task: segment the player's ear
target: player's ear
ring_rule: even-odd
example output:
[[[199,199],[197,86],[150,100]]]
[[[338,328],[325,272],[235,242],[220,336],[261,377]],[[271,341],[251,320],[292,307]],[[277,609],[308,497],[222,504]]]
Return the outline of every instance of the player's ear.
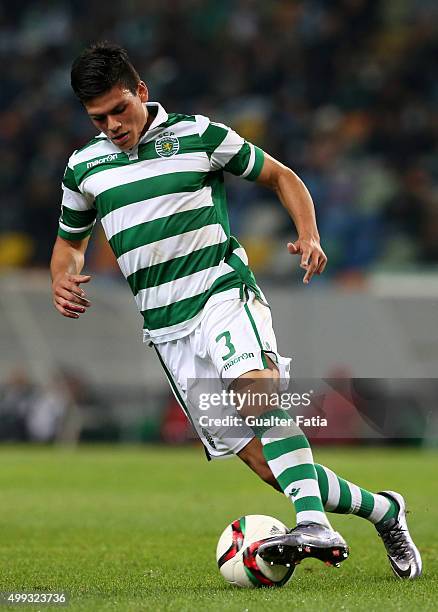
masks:
[[[147,102],[149,98],[149,94],[148,89],[146,85],[142,80],[138,84],[137,88],[137,92],[139,96],[142,103],[146,103]]]

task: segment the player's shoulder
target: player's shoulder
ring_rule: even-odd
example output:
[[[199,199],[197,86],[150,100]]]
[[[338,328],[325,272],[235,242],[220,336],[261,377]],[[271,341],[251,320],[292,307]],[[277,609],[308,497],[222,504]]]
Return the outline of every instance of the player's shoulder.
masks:
[[[109,145],[108,140],[104,135],[97,135],[81,147],[74,151],[69,158],[68,165],[72,168],[84,162],[87,162],[108,152],[107,150]]]
[[[162,126],[166,127],[170,127],[182,122],[191,122],[196,123],[196,115],[191,114],[175,113],[168,113],[167,119]]]
[[[197,132],[201,136],[210,124],[210,119],[206,116],[198,114],[169,113],[167,121],[163,124],[162,128],[171,128],[174,130],[178,130],[178,128],[185,131],[190,128],[191,123],[193,126],[193,132]]]

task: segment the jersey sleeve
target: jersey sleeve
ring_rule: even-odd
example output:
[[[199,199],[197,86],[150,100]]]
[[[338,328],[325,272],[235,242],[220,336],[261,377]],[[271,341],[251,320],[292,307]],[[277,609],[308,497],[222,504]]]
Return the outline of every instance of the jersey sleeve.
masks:
[[[210,160],[210,166],[213,171],[221,169],[248,180],[255,181],[258,177],[264,164],[264,154],[263,150],[247,141],[229,127],[223,124],[210,121],[207,117],[198,116],[198,124],[200,127],[200,134],[205,147],[205,150]]]
[[[62,184],[63,195],[61,207],[61,216],[59,222],[58,235],[63,238],[69,240],[80,240],[90,235],[96,220],[97,211],[92,202],[80,192],[72,167],[67,165]]]

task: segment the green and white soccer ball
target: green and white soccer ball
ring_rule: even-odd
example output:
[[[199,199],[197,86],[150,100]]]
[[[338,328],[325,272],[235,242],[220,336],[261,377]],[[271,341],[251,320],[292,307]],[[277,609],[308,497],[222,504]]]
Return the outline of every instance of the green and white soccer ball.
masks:
[[[290,578],[294,570],[294,566],[288,568],[280,565],[271,565],[265,562],[258,554],[258,548],[263,541],[271,537],[285,534],[288,530],[284,524],[273,517],[262,515],[248,515],[235,520],[225,528],[219,539],[216,552],[216,557],[219,569],[226,581],[233,585],[249,588],[264,587],[276,587],[283,586]]]

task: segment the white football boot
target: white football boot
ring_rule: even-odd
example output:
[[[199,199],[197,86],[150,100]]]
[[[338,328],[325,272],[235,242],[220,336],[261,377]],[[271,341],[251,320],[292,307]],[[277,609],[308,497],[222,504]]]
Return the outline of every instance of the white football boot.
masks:
[[[422,572],[422,562],[420,553],[414,543],[407,527],[406,514],[406,505],[403,497],[398,493],[391,491],[384,491],[377,493],[393,501],[395,501],[399,508],[397,517],[389,519],[382,524],[375,527],[385,546],[391,567],[395,575],[401,579],[414,579],[420,577]]]

